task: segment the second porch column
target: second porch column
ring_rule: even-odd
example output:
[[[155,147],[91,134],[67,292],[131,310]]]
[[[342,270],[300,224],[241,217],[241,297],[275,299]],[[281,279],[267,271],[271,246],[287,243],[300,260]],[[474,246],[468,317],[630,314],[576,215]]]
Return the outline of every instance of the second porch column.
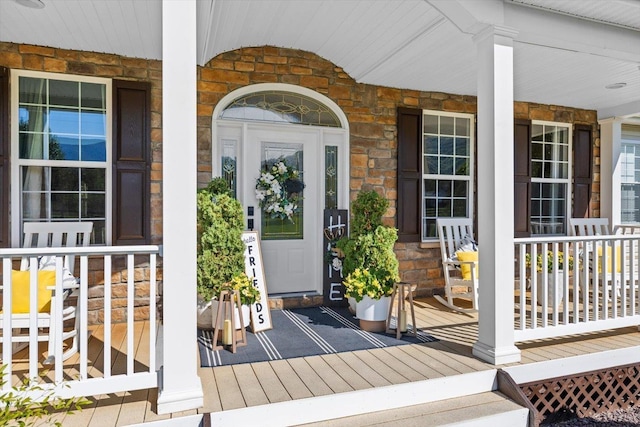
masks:
[[[490,27],[474,37],[478,54],[478,156],[478,233],[480,273],[479,278],[479,329],[478,340],[473,347],[473,355],[494,364],[502,364],[520,361],[520,351],[514,344],[514,197],[513,139],[514,135],[513,64],[513,49],[512,44],[515,33],[507,28]]]
[[[622,167],[620,159],[622,131],[622,119],[618,118],[607,118],[609,119],[599,120],[600,128],[600,177],[601,181],[600,185],[601,189],[600,194],[600,217],[609,219],[609,224],[621,224],[622,212],[620,192],[621,184]]]
[[[158,413],[168,413],[203,407],[203,390],[198,374],[196,314],[197,299],[196,282],[196,192],[197,188],[196,85],[196,0],[162,0],[162,67],[163,185],[163,318],[162,365],[159,394],[157,401]]]

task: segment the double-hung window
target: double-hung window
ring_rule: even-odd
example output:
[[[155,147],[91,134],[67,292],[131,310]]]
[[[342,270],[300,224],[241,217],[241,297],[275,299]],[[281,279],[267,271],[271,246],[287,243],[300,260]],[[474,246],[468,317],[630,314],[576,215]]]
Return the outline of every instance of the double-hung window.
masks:
[[[111,81],[107,79],[18,71],[12,73],[13,102],[12,129],[12,218],[13,236],[20,236],[23,222],[72,221],[90,221],[94,223],[92,244],[106,244],[109,233],[111,180],[110,164],[111,158],[110,113]]]
[[[427,241],[437,238],[436,223],[436,218],[463,217],[472,217],[473,199],[473,176],[474,116],[469,114],[458,114],[424,110],[422,120],[423,126],[421,158],[423,162],[422,169],[423,178],[422,183],[422,240]]]
[[[622,125],[621,164],[621,223],[640,223],[640,126],[636,125]]]
[[[571,177],[570,176],[571,128],[568,124],[548,122],[539,122],[533,121],[531,131],[531,234],[564,234],[567,214],[569,209]]]

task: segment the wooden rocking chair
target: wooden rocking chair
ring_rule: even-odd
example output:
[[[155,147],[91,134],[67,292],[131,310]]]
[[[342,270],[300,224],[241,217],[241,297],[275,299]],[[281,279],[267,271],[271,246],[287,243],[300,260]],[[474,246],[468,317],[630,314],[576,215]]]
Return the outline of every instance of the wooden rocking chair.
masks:
[[[433,296],[440,302],[453,310],[467,313],[476,312],[478,308],[478,252],[464,248],[465,244],[473,240],[473,224],[471,219],[463,218],[448,218],[444,219],[437,219],[437,227],[441,250],[443,270],[445,281],[445,297],[438,295]],[[471,307],[463,307],[455,302],[459,299],[470,301]]]

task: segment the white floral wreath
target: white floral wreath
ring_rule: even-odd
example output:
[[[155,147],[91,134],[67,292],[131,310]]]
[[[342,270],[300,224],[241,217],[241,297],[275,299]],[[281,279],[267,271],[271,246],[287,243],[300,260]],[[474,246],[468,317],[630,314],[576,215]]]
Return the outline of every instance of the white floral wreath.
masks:
[[[293,223],[293,215],[298,211],[299,207],[298,203],[302,200],[301,192],[304,187],[304,185],[300,179],[299,171],[292,167],[287,165],[284,160],[280,159],[270,167],[261,170],[261,174],[256,183],[256,198],[258,199],[260,207],[273,218],[287,219]]]

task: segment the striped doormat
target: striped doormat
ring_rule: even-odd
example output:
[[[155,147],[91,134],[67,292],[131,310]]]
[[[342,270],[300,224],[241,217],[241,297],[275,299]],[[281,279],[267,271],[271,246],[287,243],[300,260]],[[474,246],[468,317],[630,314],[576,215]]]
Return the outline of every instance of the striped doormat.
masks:
[[[438,341],[434,337],[418,329],[417,338],[405,333],[398,341],[395,334],[373,333],[361,330],[358,325],[358,321],[346,308],[336,307],[312,307],[289,310],[271,310],[273,329],[253,334],[247,329],[247,346],[238,347],[235,354],[228,350],[212,350],[213,331],[198,330],[198,342],[202,367],[208,367],[257,362],[308,356],[387,347],[399,345]],[[394,326],[395,318],[392,319],[392,326]]]

